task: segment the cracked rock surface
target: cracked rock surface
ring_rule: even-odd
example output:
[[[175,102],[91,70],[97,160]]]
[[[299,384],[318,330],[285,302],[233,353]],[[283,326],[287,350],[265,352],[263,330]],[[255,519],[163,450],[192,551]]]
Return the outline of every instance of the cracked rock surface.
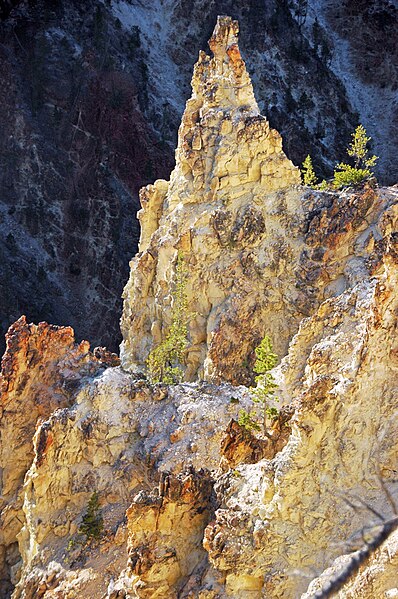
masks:
[[[169,182],[161,179],[141,190],[141,241],[125,291],[121,364],[102,347],[90,352],[88,343],[75,344],[72,328],[28,324],[23,317],[10,328],[1,374],[0,467],[1,484],[0,597],[16,599],[56,598],[295,599],[302,595],[309,598],[337,575],[351,550],[362,545],[361,531],[373,529],[378,511],[387,519],[393,515],[391,498],[396,499],[398,382],[398,253],[397,248],[398,188],[380,188],[371,183],[341,192],[321,192],[300,187],[297,170],[282,151],[280,136],[259,113],[251,84],[237,45],[237,22],[222,16],[210,41],[213,58],[201,53],[193,74],[193,96],[188,102],[180,129],[175,168]],[[149,384],[142,373],[148,352],[164,336],[170,321],[171,291],[178,252],[183,252],[188,273],[189,329],[185,381],[179,385]],[[281,359],[273,374],[278,384],[279,415],[266,434],[250,432],[238,425],[239,410],[255,411],[249,387],[255,347],[266,332],[270,335]],[[395,532],[339,593],[341,598],[393,597],[398,587],[396,569],[397,545]],[[93,496],[99,503],[87,521]],[[97,522],[103,523],[99,534],[94,534]]]

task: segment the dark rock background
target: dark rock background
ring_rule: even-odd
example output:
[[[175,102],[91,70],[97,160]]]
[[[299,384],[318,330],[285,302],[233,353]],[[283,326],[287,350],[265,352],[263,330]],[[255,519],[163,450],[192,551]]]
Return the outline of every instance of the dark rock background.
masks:
[[[145,52],[132,44],[129,36],[120,31],[99,2],[76,2],[39,2],[18,9],[3,23],[0,40],[0,297],[2,334],[10,323],[25,312],[29,320],[73,325],[78,338],[87,338],[94,344],[103,344],[117,350],[120,335],[118,322],[121,311],[121,292],[128,275],[128,260],[136,251],[139,232],[136,217],[139,188],[158,177],[167,177],[172,166],[172,149],[164,144],[145,116],[146,92]],[[121,63],[125,55],[129,57],[129,69],[121,70]]]
[[[363,48],[368,39],[364,30],[368,26],[384,53],[383,66],[392,61],[393,44],[389,55],[382,34],[398,22],[393,6],[386,17],[380,17],[380,2],[367,2],[375,6],[373,14],[356,3],[336,2],[329,11],[325,3],[279,0],[238,2],[210,0],[131,0],[122,2],[93,0],[13,1],[0,2],[0,139],[0,334],[24,312],[30,320],[72,325],[77,336],[116,350],[120,340],[121,292],[128,276],[129,260],[136,251],[139,233],[136,217],[139,187],[161,177],[167,179],[172,168],[177,131],[186,98],[190,95],[189,79],[200,48],[206,49],[217,14],[229,14],[240,21],[241,35],[240,42],[262,111],[283,136],[285,153],[298,165],[310,152],[320,176],[330,176],[335,163],[345,158],[344,151],[352,132],[361,119],[348,98],[344,81],[334,75],[331,68],[335,38],[329,34],[325,21],[344,37],[348,35],[342,19],[352,18],[361,30],[362,45],[357,39],[350,47],[364,80],[362,85],[389,85],[392,76],[386,65],[378,82],[364,65]],[[398,177],[397,164],[381,160],[378,175],[383,183],[393,183]],[[313,27],[314,11],[322,13],[324,25]],[[380,145],[380,137],[376,125],[371,134]],[[305,4],[304,23],[299,10]]]

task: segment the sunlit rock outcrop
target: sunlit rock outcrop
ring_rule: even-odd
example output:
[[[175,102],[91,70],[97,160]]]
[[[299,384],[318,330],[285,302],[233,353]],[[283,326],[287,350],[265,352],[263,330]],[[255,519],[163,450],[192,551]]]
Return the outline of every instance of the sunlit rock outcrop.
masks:
[[[227,574],[227,585],[233,597],[242,597],[257,582],[262,593],[270,597],[297,597],[304,591],[315,570],[325,568],[348,547],[356,533],[356,543],[362,545],[361,530],[375,520],[371,507],[388,518],[392,516],[392,506],[381,482],[390,488],[395,479],[398,456],[397,436],[398,384],[396,357],[396,336],[398,305],[395,291],[398,280],[398,257],[395,239],[390,237],[384,256],[372,276],[358,283],[337,298],[325,301],[312,317],[303,321],[280,368],[281,392],[284,401],[293,401],[297,408],[291,423],[292,431],[288,443],[273,461],[265,460],[253,466],[239,466],[239,477],[231,470],[220,485],[223,508],[217,512],[215,521],[206,529],[205,542],[212,563]],[[233,505],[240,505],[239,518],[233,511]],[[361,502],[355,511],[344,499],[355,505]]]
[[[92,598],[105,599],[295,599],[308,590],[306,599],[338,578],[341,567],[350,562],[349,551],[372,537],[374,521],[392,518],[398,454],[398,295],[398,189],[377,187],[374,182],[340,192],[321,192],[299,186],[299,173],[283,153],[280,137],[258,113],[249,78],[237,48],[237,22],[221,16],[210,42],[213,58],[201,54],[193,76],[193,97],[188,102],[180,130],[176,167],[169,182],[160,180],[142,190],[141,242],[124,295],[122,365],[102,347],[90,354],[87,342],[75,345],[71,328],[29,325],[21,318],[9,331],[7,352],[2,364],[0,437],[1,495],[1,597],[16,599]],[[178,253],[184,257],[190,318],[185,378],[192,380],[178,385],[150,384],[143,373],[148,352],[164,337],[170,323]],[[260,405],[253,403],[249,387],[237,384],[252,379],[253,349],[265,333],[270,335],[282,361],[274,371],[281,411],[266,431],[247,431],[238,421],[241,408],[263,421]],[[341,597],[393,597],[398,585],[396,573],[397,545],[395,532],[341,591]],[[95,519],[100,517],[101,529],[95,533]],[[96,509],[88,514],[94,497]]]
[[[186,378],[190,380],[198,376],[217,380],[248,381],[248,370],[244,364],[267,328],[272,334],[278,350],[285,351],[289,333],[298,324],[299,312],[292,304],[308,304],[304,294],[290,286],[284,297],[277,279],[281,275],[287,286],[300,255],[304,221],[300,193],[295,187],[301,182],[299,172],[283,153],[281,137],[259,113],[252,86],[237,44],[238,24],[227,17],[220,17],[209,43],[213,58],[201,52],[192,78],[192,97],[187,103],[180,128],[175,167],[169,182],[159,181],[141,191],[142,210],[139,214],[142,229],[138,256],[131,262],[131,276],[124,292],[122,363],[128,369],[143,366],[151,348],[162,340],[169,325],[172,284],[177,253],[184,255],[189,275],[188,287],[190,320]],[[286,232],[279,228],[282,220],[288,224]]]
[[[139,214],[141,225],[140,251],[131,263],[131,275],[124,292],[124,309],[121,323],[123,336],[121,355],[123,367],[133,372],[143,369],[150,350],[161,342],[169,328],[178,253],[183,255],[188,275],[189,343],[186,356],[186,379],[204,378],[215,381],[228,380],[234,383],[250,383],[255,347],[266,333],[270,335],[278,354],[284,354],[303,317],[307,316],[326,298],[340,293],[364,272],[362,258],[370,253],[374,242],[372,230],[389,200],[369,187],[357,194],[310,193],[302,188],[298,171],[283,153],[281,137],[259,113],[251,84],[237,45],[237,23],[226,17],[220,17],[210,42],[213,59],[201,52],[192,79],[192,98],[188,101],[180,129],[175,168],[169,182],[161,180],[141,190],[142,209]]]
[[[34,456],[23,487],[22,529],[18,537],[23,563],[21,578],[13,594],[14,599],[50,598],[52,592],[66,592],[94,598],[119,596],[113,593],[131,591],[131,597],[151,597],[157,588],[160,597],[172,597],[192,575],[207,566],[207,555],[202,546],[203,530],[213,516],[215,507],[210,474],[200,468],[216,471],[220,460],[219,446],[228,423],[242,407],[250,408],[249,392],[242,387],[187,384],[169,388],[162,386],[153,387],[116,368],[109,368],[84,386],[76,395],[74,404],[70,408],[56,411],[38,427],[34,440]],[[104,523],[104,531],[99,542],[79,535],[79,528],[94,490],[98,494],[99,507]]]
[[[21,529],[24,517],[22,510],[23,499],[22,488],[24,477],[32,462],[35,455],[32,441],[37,424],[45,420],[56,410],[70,405],[77,389],[85,377],[91,376],[99,370],[101,364],[89,351],[89,342],[75,343],[73,331],[70,327],[59,327],[41,323],[37,326],[27,323],[25,317],[21,317],[9,330],[6,338],[7,348],[2,360],[0,376],[0,470],[1,474],[0,497],[0,597],[4,597],[18,578],[21,565],[17,542],[17,536]]]

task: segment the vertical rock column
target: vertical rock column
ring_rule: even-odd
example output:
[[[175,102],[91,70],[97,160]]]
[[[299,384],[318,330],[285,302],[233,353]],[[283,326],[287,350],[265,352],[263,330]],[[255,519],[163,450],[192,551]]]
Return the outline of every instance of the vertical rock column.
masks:
[[[246,364],[248,357],[267,329],[274,327],[279,350],[285,350],[290,327],[297,319],[283,313],[284,323],[271,323],[275,305],[271,307],[267,290],[270,278],[280,274],[267,253],[268,239],[274,227],[287,244],[293,244],[298,231],[297,221],[302,211],[297,190],[293,189],[300,181],[299,172],[283,153],[281,137],[259,113],[251,82],[237,44],[238,24],[228,17],[219,17],[209,44],[213,58],[201,51],[192,77],[192,97],[188,100],[179,131],[176,165],[169,182],[157,181],[141,191],[141,236],[138,255],[132,260],[130,278],[124,290],[124,308],[121,323],[123,338],[121,353],[123,367],[131,370],[142,369],[150,350],[163,339],[169,327],[177,253],[183,254],[188,272],[189,324],[189,344],[186,357],[186,379],[199,377],[244,382],[248,382],[250,369],[243,366],[238,373],[237,365]],[[284,231],[277,213],[283,209],[292,216],[290,230]],[[292,246],[287,252],[293,263],[297,252]],[[259,272],[262,263],[271,265],[271,270]],[[271,304],[282,303],[279,295],[271,300]],[[221,330],[226,323],[226,334]]]

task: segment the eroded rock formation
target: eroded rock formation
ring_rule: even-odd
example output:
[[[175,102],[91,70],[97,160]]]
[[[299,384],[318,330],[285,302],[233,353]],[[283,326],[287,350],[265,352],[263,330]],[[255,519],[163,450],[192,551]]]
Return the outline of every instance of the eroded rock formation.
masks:
[[[23,562],[22,576],[13,598],[30,599],[76,588],[83,596],[102,597],[120,590],[131,591],[132,596],[149,597],[159,587],[159,596],[170,597],[185,583],[207,556],[201,546],[203,530],[215,508],[209,475],[201,471],[202,466],[215,471],[218,467],[220,442],[228,422],[242,406],[249,410],[250,400],[247,389],[225,385],[221,388],[206,384],[183,385],[168,389],[162,386],[153,388],[143,381],[138,381],[118,368],[110,368],[84,386],[75,397],[75,403],[69,408],[56,411],[38,427],[34,441],[34,459],[20,491],[24,499],[23,527],[19,539]],[[87,543],[79,535],[79,527],[93,491],[98,491],[101,512],[104,520],[104,534],[99,543]],[[239,404],[229,402],[232,396],[239,398]],[[180,475],[186,468],[191,468],[190,472]],[[49,570],[53,574],[48,581]]]
[[[0,465],[1,472],[0,527],[0,596],[5,596],[18,578],[21,563],[17,543],[17,536],[21,529],[24,519],[22,510],[23,498],[21,491],[24,477],[34,458],[39,461],[52,440],[45,435],[46,427],[37,438],[36,457],[32,441],[38,423],[44,421],[56,410],[70,405],[77,389],[85,377],[91,376],[99,370],[101,364],[89,351],[89,343],[75,344],[73,330],[69,327],[58,327],[42,323],[37,326],[29,324],[23,316],[10,329],[6,337],[7,348],[2,360],[0,379]]]
[[[189,274],[189,311],[194,315],[189,322],[190,344],[187,360],[187,380],[200,377],[247,382],[247,371],[235,369],[237,363],[242,364],[264,334],[265,327],[270,328],[279,350],[286,349],[288,332],[297,318],[294,307],[291,314],[276,284],[271,290],[267,264],[276,276],[288,268],[287,280],[298,260],[301,249],[297,242],[302,226],[299,194],[293,187],[301,182],[299,172],[284,155],[280,136],[259,113],[249,78],[237,44],[238,24],[229,18],[220,18],[209,44],[214,58],[201,53],[192,78],[193,95],[187,104],[180,129],[175,168],[169,182],[159,181],[141,191],[142,210],[139,214],[141,225],[140,252],[131,265],[131,276],[124,293],[122,362],[125,369],[144,364],[150,348],[159,343],[167,331],[172,299],[170,291],[178,251],[183,255]],[[271,235],[282,211],[290,224],[288,235]],[[277,308],[287,321],[283,326],[269,317]],[[298,297],[297,291],[291,303]]]
[[[250,383],[254,349],[267,331],[279,355],[283,355],[302,318],[309,315],[322,300],[343,290],[359,273],[362,256],[372,251],[372,227],[386,205],[369,186],[359,195],[303,194],[298,171],[284,155],[280,135],[270,128],[266,119],[259,114],[252,87],[237,45],[237,23],[228,18],[220,18],[209,44],[214,54],[213,59],[201,53],[192,78],[193,95],[187,104],[180,129],[175,168],[169,182],[161,180],[141,190],[142,209],[139,214],[141,225],[140,252],[132,262],[130,278],[124,292],[125,301],[121,325],[123,336],[121,355],[123,366],[134,371],[144,365],[150,349],[161,342],[169,328],[177,253],[183,254],[188,273],[189,343],[186,374],[188,381],[198,377],[216,381],[227,380],[236,383]],[[369,236],[369,247],[360,241]]]
[[[379,157],[377,175],[386,185],[397,180],[397,68],[395,36],[398,14],[391,1],[309,0],[305,26],[297,24],[297,8],[307,2],[271,0],[240,3],[231,0],[158,0],[142,3],[124,0],[56,1],[4,0],[0,2],[0,101],[3,108],[0,118],[1,137],[0,142],[0,272],[0,335],[24,312],[31,320],[73,325],[77,337],[115,349],[121,340],[118,322],[122,304],[120,296],[128,276],[128,259],[136,250],[139,232],[135,216],[139,187],[159,177],[169,177],[178,127],[188,93],[192,64],[211,33],[217,14],[225,12],[240,20],[243,46],[259,104],[272,126],[282,134],[287,155],[298,166],[310,152],[322,177],[329,176],[335,163],[343,159],[351,131],[360,121],[374,140],[374,151]]]
[[[309,0],[305,26],[296,11],[308,2],[275,0],[240,2],[233,0],[170,0],[133,1],[71,0],[46,1],[4,0],[0,4],[0,102],[3,108],[0,115],[0,304],[0,335],[23,313],[36,322],[41,320],[74,327],[77,337],[115,349],[120,341],[121,292],[128,276],[128,260],[136,251],[139,233],[136,218],[139,187],[170,174],[179,123],[189,91],[191,70],[199,48],[205,48],[218,14],[226,12],[239,20],[242,31],[241,45],[248,64],[260,109],[283,137],[285,151],[296,166],[310,153],[321,177],[329,176],[335,163],[343,159],[350,134],[360,121],[374,140],[374,152],[380,156],[376,173],[381,182],[392,185],[397,179],[397,68],[395,36],[398,12],[389,0],[352,1]],[[0,337],[0,354],[5,348]]]
[[[397,189],[367,185],[339,193],[313,191],[298,186],[298,173],[282,151],[279,136],[258,112],[250,82],[236,44],[237,24],[222,16],[211,39],[212,59],[201,52],[193,77],[193,91],[180,130],[176,167],[169,182],[161,180],[141,191],[141,243],[124,296],[122,367],[102,347],[90,354],[87,342],[75,346],[71,329],[29,325],[22,318],[10,331],[3,367],[0,453],[2,472],[2,598],[27,599],[63,597],[189,599],[295,599],[308,589],[307,598],[329,583],[346,561],[353,542],[363,544],[361,532],[374,524],[378,512],[386,518],[392,516],[398,454],[397,433],[398,387],[397,344],[398,312]],[[177,252],[184,254],[187,271],[190,320],[186,378],[199,380],[173,385],[152,385],[134,370],[144,370],[146,355],[168,330]],[[236,383],[250,380],[252,351],[264,333],[270,334],[282,360],[275,370],[281,411],[266,436],[249,432],[237,423],[240,410],[261,410],[253,403],[249,389]],[[396,532],[340,593],[342,597],[394,596],[398,588]],[[94,492],[104,528],[99,535],[81,532]]]
[[[179,476],[163,475],[156,493],[149,494],[144,492],[139,493],[127,511],[127,524],[129,544],[130,574],[134,590],[138,597],[149,598],[156,596],[178,598],[190,578],[194,580],[207,564],[207,556],[202,544],[204,530],[209,521],[215,506],[212,500],[212,481],[208,473],[201,470],[196,472],[191,468],[186,472],[182,472]],[[174,534],[178,529],[179,535]],[[191,584],[194,591],[196,586]]]
[[[363,508],[355,512],[343,499],[357,497],[386,516],[391,516],[391,506],[380,482],[380,478],[389,486],[394,481],[398,452],[396,441],[397,373],[395,361],[397,299],[395,292],[398,272],[395,240],[392,238],[378,270],[378,276],[363,281],[337,298],[325,301],[310,319],[304,320],[292,342],[288,355],[281,365],[284,399],[299,401],[292,423],[292,433],[286,446],[272,462],[259,462],[256,467],[240,466],[238,478],[230,471],[229,481],[222,484],[223,509],[219,510],[215,522],[206,530],[206,545],[211,561],[218,569],[227,572],[227,580],[232,596],[241,597],[257,583],[267,597],[296,597],[304,591],[314,569],[327,566],[340,554],[345,542],[370,522],[372,512]],[[244,529],[236,519],[231,524],[232,506],[237,504],[242,508],[240,517],[245,523]]]

